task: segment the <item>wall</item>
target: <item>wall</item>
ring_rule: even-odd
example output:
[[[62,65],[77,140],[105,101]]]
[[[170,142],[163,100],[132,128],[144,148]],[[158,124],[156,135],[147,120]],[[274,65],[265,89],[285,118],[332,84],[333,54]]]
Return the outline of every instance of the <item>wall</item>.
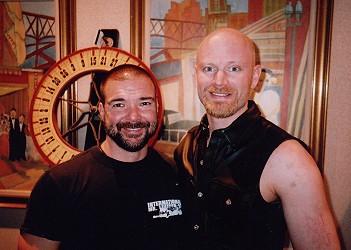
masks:
[[[329,93],[327,117],[325,167],[326,183],[329,190],[333,208],[338,225],[340,228],[340,235],[342,239],[344,249],[351,249],[351,168],[350,164],[351,160],[351,109],[350,86],[351,78],[349,65],[351,64],[351,43],[350,39],[351,29],[351,18],[349,13],[350,5],[350,0],[334,1],[334,10],[332,34],[331,59],[329,89]]]
[[[130,24],[130,16],[129,1],[113,1],[99,0],[91,1],[77,0],[77,49],[94,46],[95,39],[99,29],[118,29],[120,33],[120,38],[119,47],[126,51],[130,51]]]
[[[333,209],[337,223],[340,228],[340,236],[342,240],[343,249],[351,249],[351,172],[350,161],[351,163],[351,152],[350,148],[351,144],[351,102],[349,85],[351,81],[351,75],[349,74],[348,67],[351,63],[351,43],[350,39],[351,29],[351,17],[348,12],[350,0],[339,0],[334,2],[334,17],[332,39],[329,93],[328,108],[325,165],[325,175],[326,185],[330,195]],[[87,46],[92,46],[98,29],[101,28],[111,28],[116,27],[122,31],[121,38],[121,45],[123,49],[129,50],[129,1],[101,1],[95,1],[90,3],[90,1],[78,0],[77,16],[78,20],[78,49]],[[9,250],[17,248],[18,229],[23,219],[24,214],[24,210],[18,209],[8,209],[0,208],[0,250],[4,249]]]

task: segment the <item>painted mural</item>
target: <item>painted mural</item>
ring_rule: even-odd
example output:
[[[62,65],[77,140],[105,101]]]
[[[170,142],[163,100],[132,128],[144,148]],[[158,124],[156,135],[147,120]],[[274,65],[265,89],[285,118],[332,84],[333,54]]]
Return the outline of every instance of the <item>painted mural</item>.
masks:
[[[306,0],[299,1],[243,0],[222,0],[218,1],[210,0],[175,0],[171,1],[157,0],[151,0],[150,60],[151,68],[159,80],[164,101],[165,114],[163,134],[161,140],[177,143],[190,128],[197,124],[205,112],[198,99],[194,82],[194,71],[195,53],[198,45],[204,36],[214,30],[224,27],[230,27],[240,30],[254,41],[257,49],[257,61],[262,67],[261,82],[251,94],[251,98],[259,105],[263,116],[280,126],[299,138],[302,132],[304,117],[304,109],[307,84],[306,79],[307,55],[308,41],[307,37],[309,26],[310,1]]]
[[[1,32],[0,41],[0,150],[0,190],[31,190],[37,180],[48,166],[43,160],[35,147],[29,131],[29,109],[32,95],[43,74],[55,63],[55,35],[54,0],[36,2],[30,1],[0,1],[0,28]]]

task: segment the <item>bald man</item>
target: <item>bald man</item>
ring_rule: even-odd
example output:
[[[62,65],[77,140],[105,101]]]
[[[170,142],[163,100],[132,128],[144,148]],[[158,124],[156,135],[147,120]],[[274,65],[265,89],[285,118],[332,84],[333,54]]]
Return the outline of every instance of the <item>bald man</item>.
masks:
[[[260,65],[255,65],[255,50],[253,42],[239,31],[226,28],[212,32],[202,41],[198,49],[195,68],[198,96],[206,111],[200,125],[190,130],[175,151],[175,158],[179,168],[182,193],[183,214],[188,224],[184,234],[184,244],[191,249],[283,249],[287,228],[294,249],[340,249],[335,227],[326,199],[322,178],[318,168],[302,142],[262,117],[256,104],[248,99],[250,90],[255,88],[259,80],[261,69]]]

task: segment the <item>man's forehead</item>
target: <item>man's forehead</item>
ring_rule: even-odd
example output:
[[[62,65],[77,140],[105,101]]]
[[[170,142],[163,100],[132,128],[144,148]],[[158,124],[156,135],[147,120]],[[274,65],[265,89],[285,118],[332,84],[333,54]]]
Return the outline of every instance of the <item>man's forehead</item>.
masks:
[[[106,94],[108,97],[109,93],[114,93],[114,94],[118,93],[122,95],[124,94],[128,94],[132,92],[134,93],[138,93],[148,95],[152,94],[153,96],[155,93],[155,88],[153,82],[149,79],[147,78],[143,79],[135,78],[137,79],[119,80],[114,80],[107,82],[106,87],[108,90],[107,89]]]
[[[215,46],[211,46],[207,47],[207,50],[203,49],[198,52],[196,59],[196,63],[199,65],[214,63],[214,64],[218,63],[223,64],[231,64],[251,62],[252,59],[253,61],[254,53],[248,45],[244,47],[240,46],[236,46],[235,44],[219,44]]]

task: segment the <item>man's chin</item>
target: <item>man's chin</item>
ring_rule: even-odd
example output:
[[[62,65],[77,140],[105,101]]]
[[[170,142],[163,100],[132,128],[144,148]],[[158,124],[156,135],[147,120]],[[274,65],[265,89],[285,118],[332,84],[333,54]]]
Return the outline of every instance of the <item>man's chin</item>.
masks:
[[[121,145],[118,145],[125,150],[129,152],[135,152],[139,151],[144,148],[147,144],[147,142],[141,142],[139,143],[134,144],[130,143],[126,143]]]
[[[141,135],[133,137],[127,136],[129,137],[123,137],[123,139],[121,140],[115,141],[119,147],[120,147],[127,151],[132,152],[136,152],[142,149],[147,145],[149,138],[150,137],[143,135],[145,134],[141,134]]]
[[[225,103],[215,102],[207,102],[205,106],[206,112],[213,117],[218,118],[226,118],[231,116],[236,113],[237,109],[237,105]]]

